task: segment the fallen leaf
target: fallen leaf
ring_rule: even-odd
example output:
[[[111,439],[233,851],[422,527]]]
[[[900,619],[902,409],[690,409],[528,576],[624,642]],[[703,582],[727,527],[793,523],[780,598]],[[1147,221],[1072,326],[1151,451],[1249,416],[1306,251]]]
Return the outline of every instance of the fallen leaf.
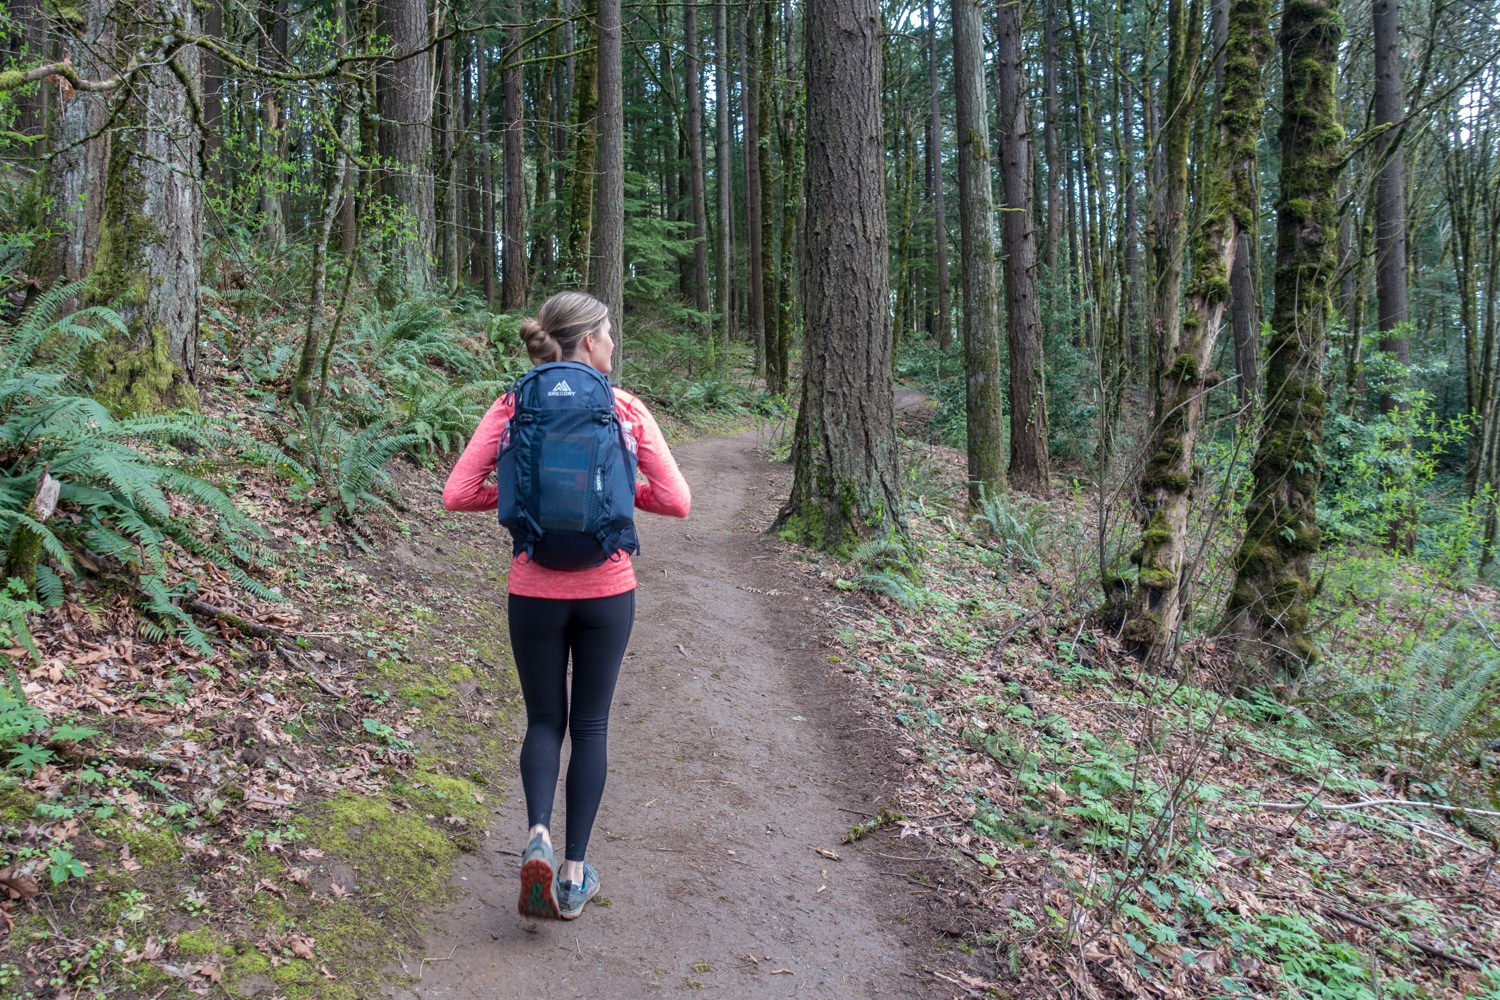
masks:
[[[826,858],[836,861],[842,861],[841,856],[830,850],[822,848],[815,848],[816,853]]]

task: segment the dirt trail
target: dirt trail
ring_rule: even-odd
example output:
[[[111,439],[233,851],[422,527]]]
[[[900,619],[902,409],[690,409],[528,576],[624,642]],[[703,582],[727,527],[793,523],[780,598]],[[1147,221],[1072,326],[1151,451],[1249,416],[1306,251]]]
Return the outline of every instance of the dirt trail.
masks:
[[[812,601],[760,535],[784,490],[788,472],[757,455],[753,434],[691,442],[675,451],[695,494],[692,516],[686,521],[640,516],[639,615],[611,716],[611,775],[589,854],[601,872],[603,905],[592,904],[576,923],[526,921],[515,914],[517,857],[526,825],[518,778],[511,774],[489,840],[458,871],[460,898],[451,910],[434,918],[424,962],[408,957],[407,970],[422,977],[413,987],[391,993],[399,1000],[506,1000],[534,997],[651,997],[686,989],[701,997],[897,998],[933,995],[931,981],[919,972],[931,940],[922,893],[902,876],[902,866],[837,843],[841,832],[878,808],[881,776],[889,772],[879,740],[850,704],[848,685],[818,650]],[[841,863],[817,855],[819,847],[838,850]]]

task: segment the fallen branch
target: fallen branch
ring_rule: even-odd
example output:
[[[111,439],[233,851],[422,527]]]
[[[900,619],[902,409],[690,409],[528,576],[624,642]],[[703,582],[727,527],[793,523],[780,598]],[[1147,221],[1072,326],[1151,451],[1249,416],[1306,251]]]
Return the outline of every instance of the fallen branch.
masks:
[[[1412,936],[1405,942],[1432,957],[1442,959],[1475,971],[1483,971],[1483,966],[1472,959],[1446,950],[1438,946],[1426,943]],[[1338,908],[1325,906],[1323,911],[1341,920],[1377,933],[1388,933],[1389,929],[1366,919]]]
[[[853,826],[841,839],[841,843],[852,844],[876,832],[885,827],[906,819],[903,814],[883,808],[874,816]]]
[[[294,640],[296,638],[287,633],[262,625],[232,612],[193,598],[187,598],[182,601],[183,609],[194,615],[223,621],[236,630],[256,638],[269,639]]]
[[[1274,803],[1270,802],[1250,803],[1256,808],[1278,811],[1294,811],[1312,808],[1320,808],[1332,811],[1342,811],[1385,806],[1420,808],[1449,813],[1457,813],[1493,817],[1500,817],[1500,811],[1482,809],[1459,805],[1443,804],[1414,800],[1392,799],[1378,799],[1366,800],[1350,803],[1328,803],[1313,799],[1299,803]]]

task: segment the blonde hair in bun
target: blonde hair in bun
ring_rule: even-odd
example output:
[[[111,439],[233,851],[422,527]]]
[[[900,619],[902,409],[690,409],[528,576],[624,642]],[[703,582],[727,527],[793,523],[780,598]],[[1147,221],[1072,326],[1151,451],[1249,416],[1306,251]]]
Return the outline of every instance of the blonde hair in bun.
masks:
[[[607,307],[593,296],[579,291],[564,291],[554,295],[544,302],[536,317],[524,320],[520,327],[520,336],[534,365],[563,360],[573,354],[584,337],[599,330],[608,316]]]

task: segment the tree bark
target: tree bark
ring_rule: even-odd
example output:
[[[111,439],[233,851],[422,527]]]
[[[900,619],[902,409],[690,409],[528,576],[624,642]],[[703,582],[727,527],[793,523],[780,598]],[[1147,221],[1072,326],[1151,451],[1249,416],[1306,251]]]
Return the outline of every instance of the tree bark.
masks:
[[[1022,33],[1020,0],[1001,0],[998,7],[997,95],[1003,189],[1002,239],[1005,258],[1010,380],[1010,482],[1019,488],[1035,492],[1045,490],[1050,476],[1042,333],[1036,276],[1037,261],[1032,201],[1032,144],[1026,109],[1026,85],[1022,63]]]
[[[217,186],[222,184],[224,135],[223,118],[223,95],[224,73],[223,59],[215,52],[205,49],[201,55],[203,71],[202,90],[202,122],[203,126],[205,178]],[[206,37],[220,41],[224,38],[222,0],[209,0],[203,7],[203,32]]]
[[[493,140],[489,116],[489,49],[482,33],[476,37],[476,66],[475,75],[477,130],[476,140],[478,144],[480,193],[477,264],[480,269],[480,285],[488,305],[493,308],[499,300],[496,259],[497,238]],[[543,139],[543,153],[539,158],[538,180],[543,184],[538,194],[539,199],[545,198],[545,180],[549,168]],[[544,137],[551,128],[546,113],[541,116],[540,132]]]
[[[773,352],[783,381],[776,392],[789,393],[791,386],[790,355],[794,329],[796,298],[793,278],[798,272],[797,238],[799,230],[798,217],[802,206],[803,158],[801,108],[802,104],[795,82],[799,76],[790,22],[785,33],[785,82],[782,89],[782,108],[779,132],[782,169],[781,233],[777,312],[777,340]],[[783,10],[788,22],[793,16],[794,6],[789,0]]]
[[[524,310],[527,301],[526,226],[524,199],[524,112],[520,60],[522,56],[522,32],[519,9],[512,6],[511,17],[515,23],[506,29],[505,56],[502,71],[502,108],[505,121],[503,138],[504,222],[502,305],[505,311]]]
[[[747,245],[749,257],[747,291],[748,321],[754,345],[757,370],[765,371],[766,346],[762,203],[760,158],[761,142],[759,67],[760,47],[758,26],[748,12],[742,8],[741,33],[741,64],[744,83],[744,149]]]
[[[390,40],[391,49],[400,57],[386,66],[379,80],[380,119],[379,142],[381,160],[386,166],[382,191],[391,206],[403,213],[403,225],[386,250],[388,278],[396,295],[430,292],[436,285],[433,254],[436,225],[432,155],[433,63],[429,42],[428,12],[424,0],[379,0],[379,31]]]
[[[1138,584],[1123,638],[1154,662],[1166,662],[1175,650],[1178,632],[1192,589],[1192,568],[1186,560],[1188,519],[1195,466],[1195,451],[1207,394],[1215,382],[1210,373],[1217,338],[1231,294],[1231,274],[1244,230],[1257,217],[1256,186],[1258,139],[1263,113],[1262,69],[1269,51],[1266,0],[1231,0],[1226,14],[1226,74],[1215,142],[1200,178],[1204,208],[1193,247],[1194,269],[1181,341],[1158,373],[1160,405],[1138,486],[1143,503],[1141,545],[1132,559],[1139,567]]]
[[[201,79],[199,49],[172,39],[164,49],[151,53],[114,115],[99,241],[88,302],[113,306],[127,325],[125,341],[95,347],[96,395],[123,412],[143,412],[192,401],[198,357],[202,241],[200,128],[192,105]],[[152,45],[156,23],[181,23],[189,33],[197,29],[197,10],[191,0],[156,0],[134,10],[131,20],[117,20],[119,62]]]
[[[1003,412],[999,375],[999,342],[996,319],[996,283],[992,229],[992,199],[981,15],[975,0],[953,0],[952,13],[959,179],[961,256],[963,260],[963,338],[966,384],[967,463],[970,502],[977,504],[983,492],[993,495],[1005,486]]]
[[[762,21],[758,37],[759,68],[757,72],[759,109],[757,118],[759,130],[759,214],[761,225],[761,246],[762,308],[765,320],[765,370],[768,392],[779,393],[785,389],[787,373],[782,364],[780,320],[777,259],[775,245],[780,223],[774,207],[775,174],[773,168],[771,136],[776,127],[777,115],[775,108],[776,89],[774,65],[778,48],[772,10],[776,0],[760,0]]]
[[[56,280],[77,281],[93,271],[102,217],[106,167],[110,157],[112,131],[104,129],[114,94],[77,92],[68,98],[59,98],[47,139],[48,156],[43,171],[43,186],[51,212],[47,236],[32,252],[29,269],[33,276],[47,283]],[[112,72],[105,55],[114,48],[115,24],[109,16],[106,0],[86,0],[82,7],[82,23],[64,26],[63,44],[72,55],[75,68],[85,78],[103,78]]]
[[[686,77],[686,125],[689,160],[689,183],[691,206],[692,234],[694,239],[691,290],[694,308],[706,315],[711,309],[708,267],[708,234],[703,136],[703,112],[702,69],[698,46],[697,13],[696,2],[689,2],[684,9],[685,67]]]
[[[729,55],[729,36],[725,4],[714,4],[715,44],[715,98],[716,132],[715,167],[718,208],[718,251],[716,255],[716,309],[718,313],[720,350],[727,354],[732,337],[734,309],[733,281],[734,231],[733,208],[733,172],[729,101],[730,85],[728,65]]]
[[[1401,123],[1405,113],[1399,31],[1399,0],[1372,0],[1375,71],[1375,128],[1382,129],[1374,145],[1374,155],[1380,166],[1376,187],[1375,228],[1376,279],[1379,308],[1380,350],[1404,365],[1410,364],[1410,342],[1407,328],[1408,316],[1407,255],[1404,154],[1401,143]],[[1397,397],[1388,387],[1380,396],[1381,413],[1389,413],[1398,406]]]
[[[624,329],[624,129],[620,0],[598,0],[598,127],[599,180],[597,191],[597,226],[595,234],[595,254],[597,271],[594,283],[595,294],[607,307],[614,326],[614,354],[612,378],[619,381],[622,369]]]
[[[1044,139],[1045,155],[1047,171],[1046,226],[1043,261],[1047,269],[1049,285],[1057,287],[1062,277],[1057,270],[1057,249],[1062,230],[1062,210],[1065,190],[1058,133],[1061,125],[1061,114],[1058,106],[1056,77],[1057,55],[1057,0],[1044,0],[1043,71],[1043,102],[1046,121]]]
[[[801,285],[807,337],[802,395],[794,442],[794,479],[790,498],[775,524],[784,535],[830,550],[843,550],[868,535],[900,528],[899,479],[892,395],[886,211],[885,203],[881,97],[882,22],[877,0],[808,0],[805,64],[807,105],[805,250]]]
[[[274,249],[284,246],[286,239],[284,183],[281,179],[286,175],[285,148],[279,87],[275,81],[265,78],[261,86],[260,177],[260,208],[262,219],[262,236]],[[265,0],[259,12],[262,20],[260,31],[261,64],[272,69],[284,69],[289,32],[285,0]]]
[[[1246,514],[1247,531],[1234,559],[1235,576],[1221,631],[1240,651],[1240,680],[1251,684],[1296,678],[1316,652],[1308,633],[1309,567],[1322,539],[1316,516],[1316,498],[1320,480],[1325,398],[1321,372],[1326,334],[1328,288],[1336,263],[1336,183],[1342,160],[1343,136],[1335,108],[1334,81],[1342,29],[1337,0],[1302,0],[1285,8],[1281,29],[1283,108],[1280,138],[1282,157],[1277,212],[1277,254],[1262,429],[1252,462],[1254,484]]]
[[[574,58],[575,72],[573,79],[574,110],[570,161],[572,170],[568,185],[568,211],[560,280],[565,284],[591,288],[591,253],[594,223],[594,192],[598,153],[597,140],[598,64],[597,31],[596,27],[591,35],[596,44],[593,51],[584,51]],[[596,0],[584,0],[581,24],[597,23],[598,7]]]
[[[927,0],[927,61],[929,102],[926,141],[928,195],[933,219],[935,271],[933,295],[933,321],[931,333],[939,349],[946,349],[952,341],[952,310],[948,255],[948,240],[942,148],[941,92],[938,75],[936,11],[933,0]]]

